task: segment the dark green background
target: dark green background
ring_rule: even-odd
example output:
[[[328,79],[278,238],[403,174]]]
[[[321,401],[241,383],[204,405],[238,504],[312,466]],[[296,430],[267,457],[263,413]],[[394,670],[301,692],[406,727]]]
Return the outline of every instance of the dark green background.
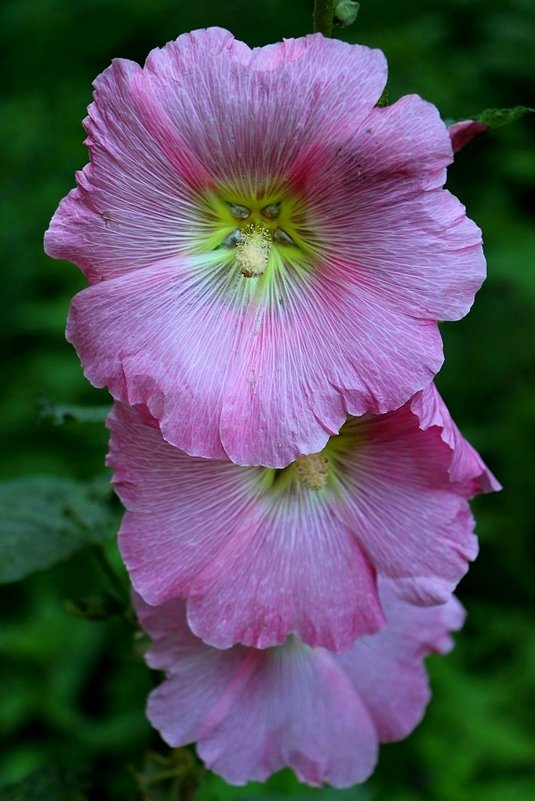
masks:
[[[383,747],[379,768],[365,789],[315,791],[299,786],[286,771],[264,787],[228,788],[211,776],[198,799],[374,799],[382,801],[526,801],[535,797],[535,776],[529,771],[534,747],[528,736],[534,685],[535,645],[530,617],[534,587],[528,548],[533,526],[534,354],[535,265],[527,215],[534,193],[533,121],[526,119],[481,137],[459,154],[448,183],[484,231],[490,276],[465,321],[443,326],[447,360],[438,382],[456,419],[505,485],[504,492],[475,503],[482,553],[458,592],[470,615],[452,656],[428,660],[435,695],[424,723],[405,743]],[[73,184],[73,172],[87,161],[80,123],[90,98],[92,80],[116,55],[142,61],[150,49],[191,28],[222,24],[253,46],[310,32],[312,0],[132,0],[3,0],[0,10],[3,57],[0,139],[2,154],[2,301],[0,322],[5,353],[2,387],[2,479],[46,472],[85,478],[101,473],[107,433],[97,424],[55,426],[38,418],[35,401],[42,396],[60,403],[107,403],[106,394],[89,388],[63,332],[70,296],[85,285],[76,268],[44,257],[41,237],[58,202]],[[3,788],[42,766],[58,765],[73,771],[88,765],[90,788],[85,797],[101,801],[139,798],[131,768],[140,771],[146,749],[165,750],[143,717],[144,698],[155,679],[144,667],[129,627],[117,620],[95,624],[68,614],[63,603],[107,589],[106,578],[90,552],[84,550],[64,564],[0,589],[0,799],[80,799],[56,788],[77,784],[70,774],[40,773],[26,795]],[[464,118],[491,106],[533,105],[535,7],[532,0],[363,0],[358,24],[335,35],[385,49],[390,64],[389,99],[414,91],[437,104],[444,118]],[[113,543],[108,556],[117,564]]]

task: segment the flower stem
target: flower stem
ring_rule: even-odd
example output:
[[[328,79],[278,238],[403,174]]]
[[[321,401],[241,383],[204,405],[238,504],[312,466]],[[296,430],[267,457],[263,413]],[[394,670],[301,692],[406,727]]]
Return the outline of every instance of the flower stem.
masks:
[[[180,801],[195,801],[194,791],[191,785],[187,784],[181,788]]]
[[[315,0],[313,16],[314,22],[314,32],[322,33],[324,36],[328,37],[332,34],[334,6],[334,0]]]

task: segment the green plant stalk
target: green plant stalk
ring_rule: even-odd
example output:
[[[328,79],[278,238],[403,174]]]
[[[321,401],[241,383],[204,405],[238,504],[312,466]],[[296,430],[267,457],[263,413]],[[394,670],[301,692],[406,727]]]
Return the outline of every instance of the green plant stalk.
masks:
[[[334,0],[315,0],[313,16],[314,24],[313,29],[316,34],[318,32],[329,38],[332,34],[334,7]]]
[[[195,801],[195,797],[193,787],[189,784],[182,787],[181,790],[180,801]]]

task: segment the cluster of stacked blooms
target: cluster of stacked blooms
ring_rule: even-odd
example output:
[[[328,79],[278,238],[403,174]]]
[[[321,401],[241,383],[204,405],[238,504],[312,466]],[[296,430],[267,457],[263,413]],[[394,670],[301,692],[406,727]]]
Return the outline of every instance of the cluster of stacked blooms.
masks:
[[[114,398],[109,459],[125,510],[119,545],[133,582],[138,619],[153,640],[146,661],[167,676],[149,698],[148,717],[172,747],[195,742],[205,763],[232,784],[261,779],[287,765],[306,783],[345,786],[367,779],[376,762],[378,743],[404,738],[420,720],[429,696],[423,657],[451,648],[450,632],[461,627],[464,611],[452,593],[478,550],[468,500],[499,485],[454,424],[432,381],[443,359],[437,321],[460,319],[469,309],[486,271],[479,231],[456,198],[442,188],[454,149],[478,130],[473,122],[448,130],[433,106],[414,94],[381,108],[387,70],[382,52],[313,35],[252,50],[220,28],[188,33],[150,54],[144,66],[118,59],[95,81],[94,100],[85,123],[90,162],[77,176],[77,187],[62,201],[46,235],[47,253],[77,263],[91,284],[73,299],[67,332],[93,385],[108,386]]]

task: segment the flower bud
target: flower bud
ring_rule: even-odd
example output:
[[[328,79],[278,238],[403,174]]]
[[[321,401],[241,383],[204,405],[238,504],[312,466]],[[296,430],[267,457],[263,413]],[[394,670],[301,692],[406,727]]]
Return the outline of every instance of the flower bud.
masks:
[[[345,27],[350,25],[355,21],[359,11],[360,3],[353,0],[340,0],[335,4],[334,15],[335,21]]]

